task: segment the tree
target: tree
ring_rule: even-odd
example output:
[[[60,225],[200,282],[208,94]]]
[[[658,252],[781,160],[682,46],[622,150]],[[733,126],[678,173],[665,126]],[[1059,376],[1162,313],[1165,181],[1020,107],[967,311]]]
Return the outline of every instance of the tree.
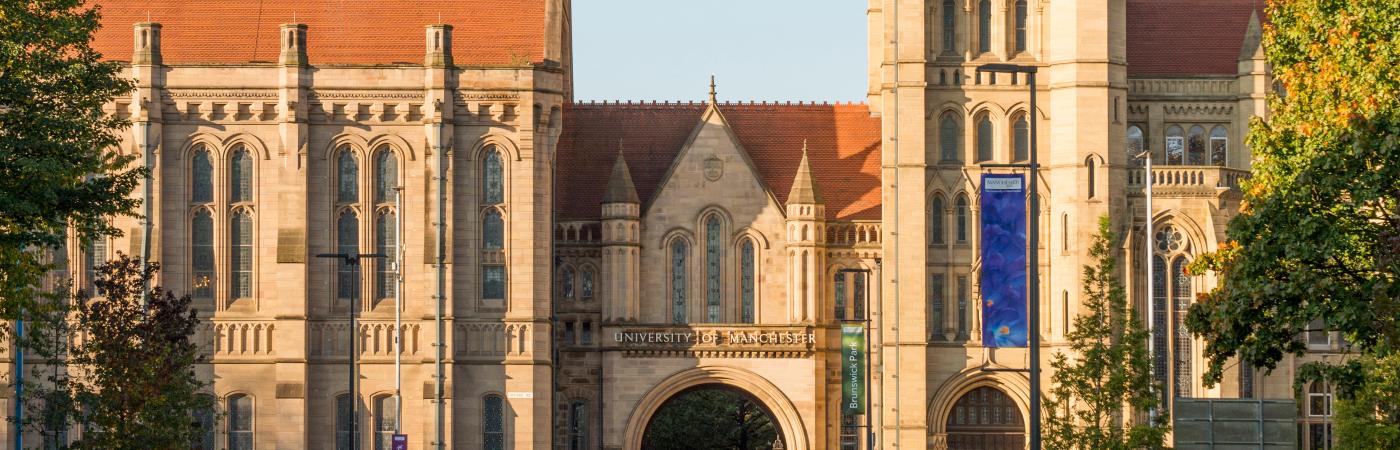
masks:
[[[1288,354],[1302,354],[1307,348],[1298,338],[1318,318],[1327,330],[1339,331],[1360,354],[1385,359],[1400,347],[1400,170],[1400,4],[1392,0],[1297,0],[1269,2],[1263,46],[1284,93],[1269,96],[1270,120],[1253,119],[1247,141],[1254,153],[1253,178],[1245,183],[1241,212],[1227,225],[1227,242],[1216,252],[1199,258],[1191,267],[1192,273],[1216,272],[1219,286],[1200,297],[1188,312],[1187,327],[1206,342],[1206,383],[1219,382],[1225,365],[1234,357],[1271,370]],[[1337,365],[1315,364],[1302,368],[1298,382],[1327,378],[1345,399],[1366,382],[1364,365],[1353,361]]]
[[[1129,306],[1121,279],[1114,244],[1116,240],[1107,217],[1102,217],[1089,250],[1096,264],[1083,267],[1083,312],[1073,320],[1074,327],[1066,335],[1074,360],[1063,352],[1056,352],[1051,361],[1053,386],[1043,400],[1045,414],[1043,436],[1045,449],[1163,449],[1168,427],[1166,410],[1148,418],[1146,412],[1159,408],[1161,398],[1155,393],[1150,361],[1146,346],[1149,336],[1135,309]]]
[[[132,215],[140,200],[128,196],[147,172],[143,167],[130,167],[133,158],[108,151],[121,143],[117,133],[129,124],[125,119],[102,112],[104,104],[131,91],[132,82],[122,77],[120,64],[102,61],[88,43],[99,24],[97,9],[84,9],[82,0],[0,1],[0,319],[17,319],[22,308],[42,296],[31,276],[44,270],[44,265],[32,248],[58,248],[70,227],[86,238],[119,234],[107,220],[115,215]]]
[[[1337,448],[1341,450],[1363,450],[1389,448],[1400,448],[1400,355],[1393,354],[1383,358],[1363,357],[1357,361],[1361,367],[1362,379],[1359,385],[1334,403],[1335,433],[1338,437]]]
[[[770,450],[777,437],[777,429],[767,412],[753,401],[741,394],[721,388],[703,388],[681,394],[662,405],[654,415],[644,434],[642,448],[648,450]]]
[[[80,439],[65,447],[73,449],[106,449],[195,448],[201,445],[203,413],[213,410],[213,398],[199,393],[208,385],[197,378],[193,366],[204,361],[192,336],[199,322],[189,296],[178,297],[160,287],[151,287],[144,305],[140,296],[159,268],[157,263],[142,264],[139,260],[121,255],[101,267],[96,285],[101,297],[79,290],[70,303],[62,302],[36,309],[35,316],[53,324],[27,336],[20,344],[50,363],[34,367],[34,374],[45,381],[25,393],[26,428],[49,436],[72,425],[84,430]]]

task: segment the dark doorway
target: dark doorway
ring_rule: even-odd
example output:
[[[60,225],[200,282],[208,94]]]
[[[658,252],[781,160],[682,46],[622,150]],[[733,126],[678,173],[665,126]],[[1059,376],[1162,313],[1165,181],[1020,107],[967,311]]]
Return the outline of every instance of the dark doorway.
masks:
[[[956,402],[946,421],[948,450],[1023,450],[1025,446],[1025,425],[1019,409],[1011,398],[998,389],[990,387],[981,387],[968,392]]]
[[[784,447],[779,436],[780,432],[771,414],[758,402],[742,391],[722,386],[701,386],[678,394],[667,400],[651,418],[644,433],[642,450],[766,450]]]

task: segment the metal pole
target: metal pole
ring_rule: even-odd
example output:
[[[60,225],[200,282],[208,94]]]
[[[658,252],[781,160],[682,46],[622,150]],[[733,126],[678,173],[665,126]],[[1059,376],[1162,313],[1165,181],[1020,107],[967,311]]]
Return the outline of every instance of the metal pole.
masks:
[[[25,351],[23,345],[15,345],[14,350],[16,354],[16,370],[14,375],[15,383],[15,406],[14,410],[15,424],[15,449],[23,449],[23,409],[24,355]],[[16,322],[16,331],[17,343],[23,342],[24,334],[24,330],[23,309],[21,307],[19,319]]]
[[[1036,94],[1036,72],[1027,72],[1030,96],[1029,110],[1030,122],[1029,154],[1030,172],[1029,180],[1030,184],[1029,245],[1029,311],[1030,343],[1029,356],[1031,360],[1030,369],[1030,450],[1041,450],[1040,421],[1041,412],[1040,363],[1040,353],[1039,262],[1038,254],[1039,238],[1038,158],[1037,139]]]
[[[354,284],[351,290],[349,310],[349,328],[348,332],[349,340],[348,367],[351,410],[349,433],[349,446],[351,450],[358,450],[358,408],[359,392],[357,380],[356,365],[357,316],[358,302],[358,294],[361,287],[361,276],[358,258],[354,256],[348,256],[345,262],[351,266],[354,273]]]
[[[892,363],[894,389],[892,410],[894,417],[894,443],[889,447],[898,448],[901,442],[900,427],[901,406],[900,379],[900,354],[902,350],[900,319],[903,313],[900,309],[900,269],[904,267],[899,257],[900,235],[898,228],[901,223],[899,202],[900,198],[899,186],[901,162],[899,152],[899,80],[901,56],[899,50],[900,25],[899,6],[902,0],[894,0],[892,10],[894,18],[892,38],[893,65],[891,110],[892,132],[891,147],[892,151],[890,167],[894,173],[890,186],[892,193],[892,224],[894,228],[891,232],[892,243],[891,256],[895,263],[891,281],[893,289],[891,306],[893,313],[891,332],[894,341]],[[886,426],[882,417],[882,431]]]
[[[402,327],[401,321],[402,303],[402,293],[404,285],[404,271],[402,262],[404,251],[402,229],[404,213],[401,202],[403,186],[397,186],[395,190],[395,207],[396,219],[395,242],[395,273],[396,277],[395,302],[395,325],[394,329],[395,359],[394,365],[395,369],[395,411],[394,434],[401,434],[402,410],[401,383]]]
[[[1149,333],[1148,346],[1149,369],[1153,381],[1149,386],[1150,390],[1155,390],[1157,380],[1155,360],[1155,303],[1153,281],[1154,250],[1152,241],[1153,225],[1152,189],[1153,181],[1151,151],[1144,151],[1142,156],[1146,157],[1144,178],[1146,203],[1146,216],[1144,241],[1146,248],[1145,270],[1147,274],[1146,281],[1147,329]],[[1152,407],[1149,411],[1149,420],[1154,423],[1157,415],[1157,409]]]
[[[436,268],[437,274],[436,299],[435,386],[435,439],[436,447],[440,450],[445,448],[444,375],[445,344],[444,307],[446,292],[445,244],[447,200],[445,191],[447,186],[446,180],[448,159],[445,145],[439,144],[437,149],[438,163],[437,185],[438,207],[436,234]],[[432,131],[440,136],[442,132],[441,124],[436,124]]]
[[[143,200],[144,215],[143,220],[143,232],[141,261],[142,265],[142,289],[140,297],[142,306],[147,305],[150,286],[150,278],[145,266],[150,262],[151,246],[151,239],[153,231],[152,215],[154,210],[153,203],[153,187],[155,166],[153,151],[154,146],[149,143],[150,122],[143,122],[137,126],[141,142],[138,143],[142,148],[144,161],[147,171],[143,184],[144,193]]]
[[[868,270],[863,270],[860,275],[866,278],[864,283],[865,289],[864,299],[866,304],[863,310],[865,316],[861,318],[865,329],[865,364],[866,368],[864,381],[866,394],[865,401],[867,405],[865,417],[865,423],[867,439],[867,449],[871,450],[875,449],[875,433],[873,429],[873,412],[869,406],[871,399],[871,362],[872,356],[870,352],[871,346],[871,310],[870,305],[871,301],[870,292],[871,288]]]

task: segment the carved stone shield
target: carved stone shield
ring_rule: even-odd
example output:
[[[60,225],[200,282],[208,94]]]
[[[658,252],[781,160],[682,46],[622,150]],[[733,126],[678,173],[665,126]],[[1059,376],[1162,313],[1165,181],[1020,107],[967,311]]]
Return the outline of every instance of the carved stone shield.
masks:
[[[707,180],[712,182],[718,180],[722,177],[724,168],[724,162],[721,158],[712,155],[704,161],[704,173]]]

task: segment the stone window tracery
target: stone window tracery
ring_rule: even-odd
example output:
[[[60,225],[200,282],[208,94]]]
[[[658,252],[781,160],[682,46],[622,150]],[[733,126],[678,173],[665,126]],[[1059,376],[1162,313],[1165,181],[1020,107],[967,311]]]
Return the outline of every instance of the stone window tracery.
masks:
[[[230,202],[251,202],[253,193],[252,183],[253,171],[251,154],[244,148],[240,146],[233,151],[230,166],[231,191]]]
[[[374,258],[373,262],[376,269],[375,277],[376,299],[390,299],[396,297],[398,288],[398,277],[397,262],[398,252],[397,219],[396,214],[392,209],[381,210],[377,215],[375,224],[376,242],[376,254],[385,255],[381,258]]]
[[[574,275],[575,273],[573,268],[569,267],[564,267],[560,277],[560,286],[562,299],[571,300],[574,298],[574,282],[575,284]]]
[[[837,320],[847,320],[847,313],[848,295],[846,281],[846,272],[837,272],[834,276],[834,315]]]
[[[1183,256],[1177,256],[1173,262],[1172,273],[1174,277],[1173,297],[1175,305],[1174,318],[1175,347],[1174,351],[1175,357],[1174,374],[1176,381],[1176,397],[1189,397],[1193,386],[1192,371],[1192,338],[1186,326],[1185,317],[1191,302],[1192,294],[1191,281],[1186,272],[1187,259]]]
[[[358,163],[353,153],[348,146],[341,148],[337,161],[337,194],[336,199],[338,203],[353,203],[357,201],[359,196],[358,189],[359,168]]]
[[[594,294],[594,274],[592,270],[586,268],[580,271],[580,294],[581,299],[586,300],[591,299]]]
[[[495,151],[494,147],[485,152],[484,160],[482,165],[483,169],[483,202],[486,204],[498,204],[503,203],[503,197],[504,186],[502,158],[499,152]]]

